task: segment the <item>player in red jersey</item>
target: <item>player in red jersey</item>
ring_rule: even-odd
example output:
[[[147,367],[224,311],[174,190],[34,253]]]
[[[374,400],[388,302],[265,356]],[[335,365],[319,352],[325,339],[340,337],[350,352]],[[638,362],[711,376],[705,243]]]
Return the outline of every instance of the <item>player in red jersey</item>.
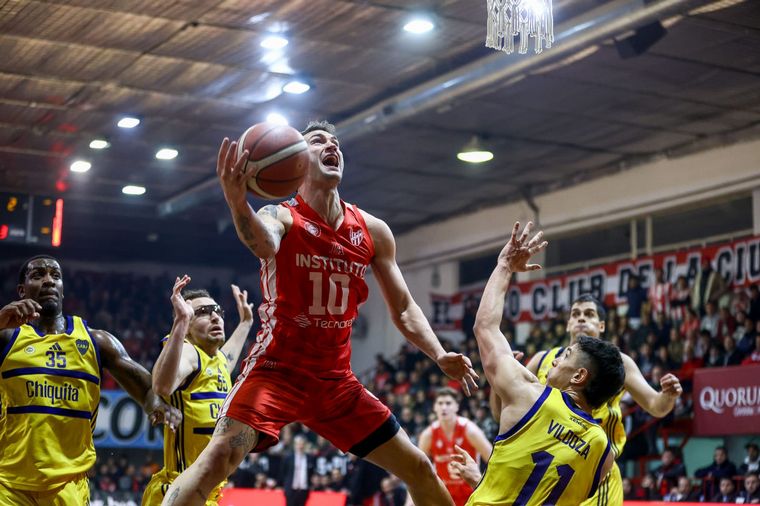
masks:
[[[332,124],[324,122],[310,124],[303,133],[312,159],[296,198],[276,206],[266,206],[255,213],[247,202],[246,175],[242,172],[248,152],[237,158],[237,143],[224,139],[219,153],[217,172],[240,239],[261,261],[261,286],[264,300],[259,308],[262,329],[224,405],[211,441],[192,466],[179,476],[167,492],[162,505],[202,505],[215,486],[231,474],[249,451],[262,451],[278,442],[279,430],[286,424],[298,420],[333,443],[337,448],[369,460],[405,481],[416,506],[453,506],[451,498],[424,453],[412,444],[389,410],[361,385],[350,369],[350,332],[359,307],[369,295],[364,277],[370,265],[381,288],[393,320],[404,336],[438,364],[445,374],[460,381],[466,394],[475,386],[477,377],[467,357],[444,350],[417,304],[413,300],[395,260],[395,240],[388,226],[381,220],[340,199],[337,189],[343,174],[343,157]]]
[[[481,429],[472,421],[457,415],[459,406],[456,391],[446,387],[438,390],[433,408],[437,419],[434,423],[425,429],[420,436],[419,447],[433,461],[438,475],[444,482],[456,506],[464,506],[473,490],[472,486],[468,485],[458,472],[451,473],[449,466],[453,456],[457,454],[455,446],[459,447],[475,458],[479,455],[483,461],[487,462],[492,450],[492,446]]]

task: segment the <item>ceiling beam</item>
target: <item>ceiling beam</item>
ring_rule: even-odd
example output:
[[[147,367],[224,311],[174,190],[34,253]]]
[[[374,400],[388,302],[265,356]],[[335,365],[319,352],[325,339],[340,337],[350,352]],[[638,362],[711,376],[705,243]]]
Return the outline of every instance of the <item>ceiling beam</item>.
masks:
[[[559,59],[572,53],[646,23],[708,3],[713,0],[661,0],[653,2],[646,0],[617,0],[591,10],[557,26],[555,32],[555,46],[539,54],[509,55],[497,52],[472,62],[382,101],[336,124],[338,135],[342,142],[386,129],[390,126],[428,110],[443,106],[484,89],[507,85],[534,68]],[[158,205],[161,215],[171,214],[173,209],[186,209],[207,200],[210,196],[206,189],[215,182],[215,178],[210,178]]]

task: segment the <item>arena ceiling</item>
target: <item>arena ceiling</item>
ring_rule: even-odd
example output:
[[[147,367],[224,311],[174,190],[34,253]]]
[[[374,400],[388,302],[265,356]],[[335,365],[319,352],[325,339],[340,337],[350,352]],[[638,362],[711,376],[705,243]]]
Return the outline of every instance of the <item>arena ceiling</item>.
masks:
[[[0,0],[0,191],[65,196],[64,251],[126,257],[145,256],[206,261],[224,255],[242,258],[213,174],[218,146],[224,136],[234,137],[275,111],[297,127],[314,118],[326,118],[338,124],[347,161],[341,195],[387,221],[397,234],[437,220],[576,183],[663,156],[674,156],[760,135],[760,12],[756,0],[688,1],[554,0],[555,20],[560,40],[540,57],[508,55],[484,48],[486,0],[218,0],[212,1],[168,0],[40,1]],[[615,43],[659,18],[668,33],[642,54],[623,60]],[[477,134],[496,158],[476,167],[457,161],[456,152]],[[401,27],[417,12],[432,12],[435,30],[421,35],[408,34]],[[282,92],[283,85],[297,77],[312,86],[301,96]],[[290,41],[281,50],[264,49],[260,43],[274,32]],[[633,12],[668,5],[638,20],[614,11],[621,7]],[[140,118],[140,126],[126,131],[115,124],[125,114]],[[92,163],[90,172],[73,174],[68,166],[78,158]],[[575,34],[591,21],[600,27],[585,43]],[[126,184],[144,185],[148,192],[138,197],[121,194]],[[161,146],[178,150],[175,160],[157,160],[154,155]],[[111,147],[96,152],[87,146],[94,138],[107,138]]]

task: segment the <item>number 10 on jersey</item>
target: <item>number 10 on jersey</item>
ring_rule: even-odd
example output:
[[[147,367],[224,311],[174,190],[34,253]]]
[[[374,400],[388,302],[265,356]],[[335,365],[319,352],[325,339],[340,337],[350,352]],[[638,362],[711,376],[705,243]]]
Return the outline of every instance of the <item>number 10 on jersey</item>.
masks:
[[[312,284],[312,303],[309,307],[309,314],[315,316],[328,314],[333,315],[343,315],[346,311],[348,306],[349,288],[350,278],[347,274],[337,273],[331,273],[325,278],[325,273],[319,271],[309,273],[309,278]],[[327,302],[324,303],[325,297]]]

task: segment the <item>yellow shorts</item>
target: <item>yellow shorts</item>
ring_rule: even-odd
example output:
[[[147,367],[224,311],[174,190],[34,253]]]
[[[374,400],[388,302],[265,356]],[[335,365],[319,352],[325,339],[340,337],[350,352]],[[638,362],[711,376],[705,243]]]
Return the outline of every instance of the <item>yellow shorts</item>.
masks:
[[[174,480],[180,473],[166,471],[165,469],[162,469],[153,475],[144,492],[142,500],[142,506],[160,506],[165,494]],[[226,482],[223,483],[213,491],[209,499],[204,506],[218,506],[218,502],[221,498],[221,490]]]
[[[0,483],[0,504],[4,505],[25,506],[55,506],[90,505],[89,494],[89,483],[86,475],[82,475],[81,477],[64,483],[58,487],[50,490],[40,491],[33,491],[10,488],[4,484]]]
[[[588,499],[582,503],[582,506],[621,506],[623,503],[622,477],[617,463],[615,462],[608,474],[604,477],[599,485],[595,494],[592,498]]]

